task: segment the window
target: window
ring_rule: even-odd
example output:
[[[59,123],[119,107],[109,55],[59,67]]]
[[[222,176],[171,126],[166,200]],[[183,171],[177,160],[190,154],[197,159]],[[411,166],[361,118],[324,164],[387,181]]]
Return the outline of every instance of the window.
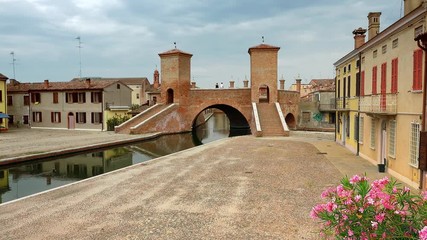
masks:
[[[117,89],[120,89],[121,85],[120,87],[120,84],[117,84]]]
[[[399,44],[398,39],[394,39],[392,42],[392,47],[393,49],[398,47],[398,42]]]
[[[346,72],[346,67],[344,67],[343,72],[344,70],[344,75]]]
[[[365,94],[364,95],[365,89],[365,73],[363,70],[361,73],[360,89],[360,96],[364,96]]]
[[[377,66],[374,66],[372,70],[372,92],[373,96],[375,94],[377,94]]]
[[[7,98],[7,104],[8,106],[12,106],[13,104],[13,99],[11,95],[8,95]]]
[[[100,92],[91,92],[91,102],[94,103],[100,103],[102,100],[102,93]]]
[[[364,132],[364,117],[360,117],[359,120],[359,143],[363,144],[363,140],[364,140],[363,136]]]
[[[76,123],[86,123],[86,113],[84,112],[76,112]]]
[[[366,63],[365,62],[365,56],[363,56],[362,59],[362,64]]]
[[[41,102],[41,94],[39,93],[30,93],[31,97],[31,102],[37,104]]]
[[[381,66],[381,94],[385,94],[386,93],[387,77],[387,63],[383,63]]]
[[[394,157],[395,157],[395,148],[396,130],[396,122],[395,120],[391,120],[390,122],[389,137],[389,146],[388,148],[389,152],[389,156]]]
[[[29,105],[29,97],[30,96],[26,95],[22,98],[24,98],[24,105],[27,106]]]
[[[413,56],[413,81],[412,90],[413,90],[417,91],[422,90],[422,63],[423,51],[422,49],[418,49],[414,51]]]
[[[69,103],[84,103],[86,102],[85,95],[86,97],[86,93],[84,92],[75,92],[71,93],[66,93],[66,102]]]
[[[102,112],[92,112],[91,115],[91,123],[97,124],[102,123]]]
[[[59,112],[51,112],[51,122],[54,123],[60,123],[61,121],[61,113]]]
[[[311,114],[311,112],[303,112],[302,116],[303,114],[303,119],[302,119],[304,123],[306,123],[310,122]]]
[[[136,99],[139,99],[140,97],[139,93],[136,94]]]
[[[377,50],[374,50],[373,53],[373,58],[376,58],[377,56]]]
[[[58,92],[54,92],[52,93],[53,95],[53,103],[56,103],[54,104],[58,103]]]
[[[359,129],[359,118],[356,114],[354,117],[354,136],[353,136],[356,141],[358,140],[359,132],[358,133]]]
[[[376,122],[374,118],[371,118],[371,122],[370,137],[370,147],[371,149],[375,149],[375,145],[376,145],[375,141],[376,135]]]
[[[359,58],[356,62],[356,68],[359,68],[360,66],[360,62]]]
[[[340,85],[341,85],[339,80],[336,82],[338,82],[337,91],[337,96],[338,98],[342,95],[341,94],[340,88],[341,90]]]
[[[348,89],[347,96],[350,97],[351,95],[351,78],[352,77],[348,76],[348,80],[347,91]]]
[[[350,137],[350,118],[348,115],[345,117],[346,123],[347,121],[346,126],[346,136],[349,137]]]
[[[349,64],[348,67],[348,72],[352,71],[351,70],[351,64]]]
[[[411,123],[411,127],[410,146],[410,165],[415,166],[413,167],[418,167],[419,150],[420,132],[420,124],[418,123]]]
[[[385,54],[387,51],[387,45],[383,45],[382,48],[382,54]]]
[[[33,119],[33,122],[42,122],[42,113],[40,112],[34,112],[32,113],[33,117],[32,115]]]
[[[397,93],[398,87],[398,58],[396,58],[392,60],[392,70],[391,87],[391,93]]]
[[[3,102],[3,98],[2,100],[3,97],[3,93],[1,89],[0,91],[0,102]]]
[[[423,33],[423,26],[422,25],[417,27],[414,29],[414,38],[415,38],[419,35]]]

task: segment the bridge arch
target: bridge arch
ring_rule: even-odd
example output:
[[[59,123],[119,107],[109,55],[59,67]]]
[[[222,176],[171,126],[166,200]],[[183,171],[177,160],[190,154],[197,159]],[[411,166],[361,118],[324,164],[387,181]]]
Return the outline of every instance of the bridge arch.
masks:
[[[285,121],[289,128],[292,129],[296,129],[296,121],[294,115],[292,113],[288,113],[285,118]]]
[[[246,135],[251,134],[250,126],[249,122],[250,122],[241,111],[234,107],[226,104],[211,104],[213,105],[208,105],[203,107],[199,110],[195,111],[192,117],[192,128],[194,128],[197,124],[197,119],[200,114],[207,109],[214,108],[218,109],[224,112],[227,117],[228,117],[230,124],[230,132],[229,137],[233,136]]]

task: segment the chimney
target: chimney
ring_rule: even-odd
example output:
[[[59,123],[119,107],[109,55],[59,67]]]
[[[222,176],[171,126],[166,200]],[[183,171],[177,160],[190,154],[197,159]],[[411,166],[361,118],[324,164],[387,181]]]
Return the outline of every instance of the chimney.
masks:
[[[154,71],[154,73],[153,88],[156,89],[158,89],[160,85],[159,80],[159,73],[157,69]]]
[[[10,83],[12,86],[16,86],[17,85],[21,83],[15,79],[9,79]]]
[[[379,32],[380,30],[380,18],[381,12],[370,12],[368,15],[368,41],[375,37]]]
[[[196,88],[196,82],[191,82],[191,88]]]
[[[248,88],[248,86],[249,80],[246,79],[244,80],[243,81],[244,88]]]
[[[421,5],[422,5],[423,1],[424,0],[404,0],[404,16],[411,12],[417,8]]]
[[[301,90],[301,79],[296,79],[296,92],[297,90],[300,94]]]
[[[234,83],[236,82],[232,80],[228,82],[230,83],[229,89],[230,88],[234,88]]]
[[[47,88],[49,87],[49,80],[44,80],[44,87]]]
[[[354,30],[353,32],[354,36],[354,49],[356,49],[363,45],[365,43],[365,39],[366,35],[365,34],[367,30],[360,27],[359,28]]]
[[[89,87],[90,87],[91,83],[91,79],[90,78],[86,78],[85,81],[86,86]]]
[[[279,87],[280,90],[284,90],[285,86],[284,88],[285,84],[285,80],[283,78],[279,80],[280,84],[280,89]]]

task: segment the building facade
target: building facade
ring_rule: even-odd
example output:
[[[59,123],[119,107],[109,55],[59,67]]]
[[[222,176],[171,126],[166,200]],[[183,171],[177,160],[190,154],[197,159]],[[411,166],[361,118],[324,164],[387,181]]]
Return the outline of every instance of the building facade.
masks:
[[[379,31],[380,18],[381,12],[368,13],[368,41],[364,42],[364,32],[355,30],[355,49],[337,62],[335,66],[337,70],[337,103],[344,101],[342,107],[338,103],[337,141],[378,166],[379,171],[385,171],[414,188],[425,187],[426,176],[419,168],[419,155],[421,123],[423,108],[423,77],[425,73],[423,69],[425,54],[413,38],[426,31],[426,9],[421,0],[405,0],[405,15],[383,31]],[[350,63],[353,72],[353,64],[357,64],[359,60],[360,66],[356,67],[354,74],[347,70]],[[355,85],[348,83],[348,77],[355,78]],[[350,85],[352,89],[346,89]],[[346,72],[343,70],[347,66]],[[343,138],[344,133],[347,138]]]
[[[15,124],[21,119],[25,125],[28,119],[28,125],[33,128],[75,129],[94,130],[107,130],[106,122],[109,118],[126,113],[130,110],[131,104],[131,94],[132,90],[126,85],[119,81],[95,80],[86,79],[82,81],[58,82],[50,82],[46,80],[42,83],[24,83],[14,82],[9,85],[9,95],[13,102],[9,107],[14,114]]]
[[[0,74],[0,113],[8,114],[7,113],[7,91],[6,82],[8,78],[2,74]],[[7,130],[8,126],[8,119],[6,118],[0,118],[0,131]]]

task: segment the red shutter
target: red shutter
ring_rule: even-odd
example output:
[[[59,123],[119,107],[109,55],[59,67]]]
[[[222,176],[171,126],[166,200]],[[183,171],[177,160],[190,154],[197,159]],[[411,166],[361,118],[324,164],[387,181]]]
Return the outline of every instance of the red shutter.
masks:
[[[375,94],[377,94],[377,66],[374,66],[372,72],[372,92],[373,96]]]
[[[413,90],[421,90],[422,88],[422,83],[421,85],[422,79],[422,63],[423,51],[422,49],[418,49],[414,51],[414,57],[413,62],[414,60],[413,71]]]
[[[361,73],[360,91],[360,95],[363,96],[364,96],[364,92],[365,78],[365,73],[363,70]]]
[[[384,62],[381,66],[381,93],[384,94],[386,93],[386,89],[387,81],[386,83],[387,77],[386,79],[387,68],[387,64],[385,63]]]
[[[59,117],[58,122],[61,123],[61,112],[58,112],[58,119]]]
[[[396,58],[392,60],[392,74],[391,91],[393,93],[397,93],[398,83],[398,58]]]

